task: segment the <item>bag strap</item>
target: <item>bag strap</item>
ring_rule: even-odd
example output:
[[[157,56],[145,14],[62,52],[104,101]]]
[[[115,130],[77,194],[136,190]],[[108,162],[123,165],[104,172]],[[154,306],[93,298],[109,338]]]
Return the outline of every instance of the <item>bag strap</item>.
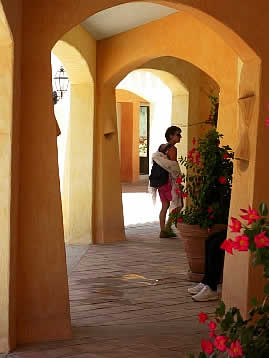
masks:
[[[161,151],[161,148],[162,144],[159,148],[159,152],[165,153],[171,146],[172,148],[172,145],[168,143],[169,144],[165,145],[163,149]]]

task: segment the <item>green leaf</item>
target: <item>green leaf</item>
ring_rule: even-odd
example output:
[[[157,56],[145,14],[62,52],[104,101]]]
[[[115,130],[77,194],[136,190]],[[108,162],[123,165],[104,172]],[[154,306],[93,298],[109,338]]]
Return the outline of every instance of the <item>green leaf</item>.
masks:
[[[253,306],[257,306],[258,305],[258,301],[256,297],[252,297],[254,298],[251,298],[251,305]]]
[[[266,284],[264,288],[264,291],[265,295],[269,295],[269,284]]]
[[[189,357],[190,358],[195,358],[195,356],[192,352]]]
[[[263,202],[262,202],[259,207],[259,212],[261,216],[267,216],[268,214],[268,210],[267,205]]]
[[[216,315],[219,317],[223,317],[225,315],[226,307],[223,301],[222,300],[216,310]]]

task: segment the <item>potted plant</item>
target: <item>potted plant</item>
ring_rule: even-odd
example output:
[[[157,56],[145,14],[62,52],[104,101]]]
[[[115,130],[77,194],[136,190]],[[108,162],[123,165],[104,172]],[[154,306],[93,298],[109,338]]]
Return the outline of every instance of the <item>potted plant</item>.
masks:
[[[187,174],[178,179],[179,188],[178,194],[188,198],[187,206],[180,212],[174,210],[170,215],[170,219],[177,227],[184,241],[184,245],[190,269],[188,277],[191,281],[200,282],[204,273],[205,259],[205,247],[204,242],[207,237],[209,232],[222,230],[228,221],[232,183],[233,163],[233,154],[230,146],[220,146],[220,140],[222,135],[218,133],[215,127],[211,127],[203,138],[198,139],[197,146],[194,138],[193,143],[194,147],[190,150],[187,158],[180,157],[180,163],[187,168]]]
[[[268,318],[269,310],[269,306],[268,302],[269,296],[269,222],[267,218],[268,210],[266,205],[262,203],[258,211],[249,207],[248,210],[241,208],[242,214],[241,218],[247,221],[247,225],[243,225],[238,219],[232,217],[232,222],[230,226],[232,232],[238,233],[234,240],[228,239],[223,243],[222,248],[232,255],[234,250],[239,251],[250,251],[253,256],[253,266],[259,265],[263,267],[265,282],[264,292],[265,296],[264,300],[260,302],[255,298],[252,299],[252,307],[246,319],[243,318],[238,308],[234,307],[227,310],[224,303],[222,301],[216,311],[216,315],[210,320],[208,316],[202,312],[198,315],[201,323],[208,323],[209,331],[209,338],[202,340],[201,345],[202,351],[199,355],[199,358],[241,357],[248,358],[265,358],[269,357],[269,322]],[[189,358],[193,358],[196,356],[192,353]]]

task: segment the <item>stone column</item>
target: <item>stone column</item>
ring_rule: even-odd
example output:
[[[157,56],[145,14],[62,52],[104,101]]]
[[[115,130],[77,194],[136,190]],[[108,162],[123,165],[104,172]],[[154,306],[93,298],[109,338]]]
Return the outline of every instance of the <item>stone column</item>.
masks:
[[[61,201],[57,154],[56,129],[53,108],[51,86],[51,70],[50,57],[47,48],[35,52],[30,41],[24,43],[24,50],[22,62],[21,134],[20,139],[20,184],[19,207],[19,238],[17,252],[17,283],[16,292],[17,344],[71,338],[71,329],[68,287]],[[46,76],[40,77],[40,73],[49,74]],[[33,78],[38,78],[33,87]]]
[[[119,150],[117,130],[115,87],[106,87],[97,83],[96,107],[97,117],[95,123],[94,148],[94,160],[93,207],[93,242],[102,244],[125,240],[124,224],[123,219],[122,194],[120,180],[120,169]]]

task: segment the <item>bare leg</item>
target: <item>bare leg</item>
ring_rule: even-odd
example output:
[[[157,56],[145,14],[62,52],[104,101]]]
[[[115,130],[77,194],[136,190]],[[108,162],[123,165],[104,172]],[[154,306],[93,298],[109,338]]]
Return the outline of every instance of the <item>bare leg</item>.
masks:
[[[170,203],[169,201],[163,201],[162,204],[162,209],[161,209],[159,217],[160,221],[160,227],[161,231],[165,231],[166,225],[165,226],[166,221],[166,217],[168,209],[169,209]]]

